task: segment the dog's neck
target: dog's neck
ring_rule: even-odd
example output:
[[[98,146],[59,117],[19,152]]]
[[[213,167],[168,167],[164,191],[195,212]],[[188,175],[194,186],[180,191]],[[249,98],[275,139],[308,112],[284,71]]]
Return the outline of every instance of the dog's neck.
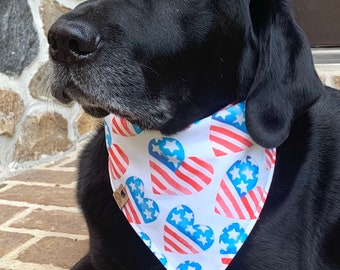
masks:
[[[187,264],[192,267],[200,265],[204,269],[219,269],[227,267],[250,233],[258,218],[263,206],[271,183],[275,161],[275,150],[266,149],[258,145],[249,137],[245,125],[244,102],[228,106],[209,117],[196,122],[183,131],[171,136],[165,136],[157,131],[145,131],[121,118],[111,115],[105,120],[107,145],[109,154],[109,168],[111,183],[117,203],[131,225],[150,249],[168,269],[181,269]]]

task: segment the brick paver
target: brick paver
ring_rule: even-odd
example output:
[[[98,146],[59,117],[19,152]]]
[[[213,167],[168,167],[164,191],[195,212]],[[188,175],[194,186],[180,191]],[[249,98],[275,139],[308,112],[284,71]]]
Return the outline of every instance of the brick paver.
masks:
[[[37,166],[19,175],[10,177],[0,184],[0,270],[63,270],[68,269],[82,257],[88,251],[88,235],[86,225],[77,205],[75,195],[77,156],[78,152],[76,151],[55,162]]]

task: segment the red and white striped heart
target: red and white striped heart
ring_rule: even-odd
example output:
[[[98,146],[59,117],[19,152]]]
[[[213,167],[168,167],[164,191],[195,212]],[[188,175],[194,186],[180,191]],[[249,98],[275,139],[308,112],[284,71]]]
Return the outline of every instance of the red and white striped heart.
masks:
[[[228,170],[226,175],[222,180],[216,198],[215,212],[220,215],[232,218],[236,218],[244,220],[249,219],[256,219],[259,215],[263,207],[267,194],[261,186],[257,185],[259,172],[259,168],[254,159],[247,155],[244,159],[236,161]]]
[[[160,139],[154,139],[149,142],[150,165],[151,171],[152,189],[155,194],[180,195],[187,195],[199,192],[211,183],[214,171],[213,166],[209,163],[197,157],[192,156],[186,158],[184,149],[181,143],[177,140],[173,138],[164,137]]]
[[[164,227],[164,249],[169,252],[180,254],[196,254],[206,250],[210,248],[214,241],[214,232],[209,226],[200,224],[195,224],[195,216],[193,211],[187,205],[181,205],[177,207],[172,209],[167,218]]]
[[[212,120],[210,128],[210,141],[213,151],[217,157],[240,152],[245,149],[250,147],[254,144],[252,140],[248,134],[245,123],[245,103],[238,103],[238,104],[229,106],[212,115]]]
[[[115,135],[116,134],[126,137],[132,137],[137,135],[140,134],[143,130],[136,125],[131,123],[125,119],[115,115],[113,116],[112,117],[111,123],[112,125],[112,131]]]
[[[108,161],[108,165],[110,177],[113,180],[117,180],[121,178],[125,173],[127,170],[129,165],[129,161],[128,157],[124,151],[116,144],[112,144],[108,149],[109,157]]]

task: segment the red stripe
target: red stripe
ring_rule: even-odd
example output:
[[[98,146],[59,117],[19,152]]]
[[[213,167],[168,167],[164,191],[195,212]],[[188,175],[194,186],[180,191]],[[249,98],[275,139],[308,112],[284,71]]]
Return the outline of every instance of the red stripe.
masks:
[[[271,161],[274,161],[276,156],[275,151],[276,150],[266,149],[265,151]]]
[[[165,244],[167,244],[173,248],[174,250],[180,254],[185,254],[187,253],[178,246],[171,240],[170,240],[165,234],[164,239]],[[174,251],[167,246],[165,246],[165,250],[171,252],[172,252]]]
[[[241,209],[238,204],[233,195],[227,186],[224,180],[223,182],[222,180],[221,187],[225,194],[229,199],[233,207],[237,213],[240,219],[245,219],[245,217]]]
[[[167,233],[177,240],[180,243],[190,250],[193,254],[200,252],[197,250],[184,239],[186,238],[182,238],[178,233],[173,231],[169,226],[165,225],[164,228],[164,232]],[[181,254],[187,254],[188,252],[183,251],[185,252]]]
[[[276,150],[269,149],[265,149],[266,157],[266,163],[267,167],[265,168],[269,169],[272,168],[276,161]]]
[[[125,162],[127,165],[128,163],[128,158],[124,152],[123,152],[119,146],[114,144],[114,145],[116,148],[118,152]]]
[[[222,134],[234,139],[249,147],[252,146],[252,142],[247,139],[248,135],[247,137],[234,132],[229,129],[213,125],[211,126],[211,130]]]
[[[176,195],[176,193],[170,190],[165,186],[162,184],[160,180],[153,175],[151,175],[152,183],[157,187],[164,193],[168,194],[169,195]],[[153,187],[154,193],[157,194],[161,194],[161,192]]]
[[[256,200],[258,203],[256,209],[258,212],[259,214],[262,208],[262,206],[260,206],[260,201],[263,203],[265,202],[265,194],[264,190],[260,187],[256,187],[256,190],[260,197],[260,200],[259,202],[255,194],[255,192],[251,192],[250,195],[252,199],[255,203]]]
[[[112,126],[116,134],[123,135],[125,135],[124,131],[121,129],[118,123],[118,120],[120,119],[114,118],[113,118],[112,122]]]
[[[129,200],[126,205],[127,207],[122,208],[125,209],[129,215],[132,215],[131,220],[130,222],[139,224],[141,223],[141,219],[140,221],[138,214],[135,209],[133,204],[132,204],[131,200]]]
[[[200,173],[200,172],[195,169],[185,162],[184,161],[181,165],[181,167],[177,170],[175,174],[182,180],[191,186],[197,191],[200,191],[204,188],[198,183],[196,183],[195,179],[190,178],[190,177],[181,171],[184,169],[188,171],[193,174]],[[199,178],[198,174],[197,177]],[[191,191],[190,194],[192,193]]]
[[[233,215],[230,210],[228,206],[223,199],[219,193],[218,192],[216,199],[217,203],[219,204],[222,209],[224,213],[227,217],[233,217]],[[217,208],[215,208],[215,212],[221,215],[221,214]]]
[[[120,178],[119,174],[116,169],[111,159],[109,157],[109,168],[111,173],[113,174],[114,180],[118,180],[116,179]]]
[[[242,148],[228,141],[224,140],[219,137],[213,136],[215,135],[210,135],[210,140],[230,150],[235,153],[238,152],[242,151]]]
[[[252,219],[256,218],[254,212],[254,210],[250,205],[248,201],[248,197],[249,193],[248,195],[241,197],[241,200],[245,209],[248,213],[249,214],[249,218]],[[258,205],[258,203],[255,203],[255,205]]]
[[[215,205],[215,210],[214,208],[215,212],[216,213],[220,215],[223,215],[221,213]]]
[[[119,178],[120,177],[126,172],[127,166],[129,163],[128,159],[124,152],[120,149],[120,147],[115,144],[110,147],[109,149],[110,157],[112,158],[114,162],[113,166],[121,172],[116,173]],[[119,158],[120,157],[121,157],[125,163],[126,164],[122,164]],[[111,148],[114,147],[114,149]]]
[[[150,163],[150,167],[159,173],[165,181],[173,187],[180,192],[184,194],[192,194],[192,192],[186,188],[181,185],[173,179],[172,179],[170,175],[166,172],[154,162],[151,159]],[[172,172],[173,171],[169,172],[172,173]]]
[[[123,126],[128,134],[128,135],[132,136],[136,135],[131,131],[131,126],[128,125],[128,121],[124,119],[122,119],[121,122]]]
[[[130,215],[130,210],[129,212],[126,205],[123,209],[122,209],[126,217],[129,222],[134,223],[133,217]]]
[[[195,189],[196,191],[200,191],[204,188],[202,186],[195,182],[195,179],[193,179],[188,176],[181,171],[182,168],[181,168],[177,170],[175,174],[184,182],[185,182]],[[184,163],[182,163],[182,166],[188,167],[184,165]],[[190,194],[194,193],[190,191]],[[189,169],[190,171],[190,168]]]
[[[213,148],[213,150],[215,154],[217,157],[226,155],[226,153],[225,152],[215,148]]]
[[[212,165],[207,162],[196,157],[190,157],[189,159],[193,161],[194,163],[207,170],[207,171],[211,174],[207,175],[204,173],[195,168],[192,168],[192,172],[200,178],[205,184],[209,184],[211,181],[211,176],[213,175],[214,171]]]
[[[223,264],[228,265],[230,264],[233,258],[223,258],[221,259]]]

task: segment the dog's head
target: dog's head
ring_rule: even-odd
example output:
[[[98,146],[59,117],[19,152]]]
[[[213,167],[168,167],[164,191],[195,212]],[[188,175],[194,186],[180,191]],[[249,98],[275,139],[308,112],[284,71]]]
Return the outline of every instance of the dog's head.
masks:
[[[145,129],[157,129],[166,134],[171,134],[183,129],[194,121],[211,114],[234,100],[247,100],[246,121],[249,132],[253,139],[264,146],[271,147],[278,146],[287,138],[294,118],[314,102],[320,94],[321,84],[314,70],[308,43],[293,19],[286,1],[279,0],[93,0],[81,4],[72,11],[59,18],[49,31],[50,54],[54,64],[52,94],[62,102],[67,103],[73,100],[79,102],[88,113],[100,117],[113,113],[123,117]]]

